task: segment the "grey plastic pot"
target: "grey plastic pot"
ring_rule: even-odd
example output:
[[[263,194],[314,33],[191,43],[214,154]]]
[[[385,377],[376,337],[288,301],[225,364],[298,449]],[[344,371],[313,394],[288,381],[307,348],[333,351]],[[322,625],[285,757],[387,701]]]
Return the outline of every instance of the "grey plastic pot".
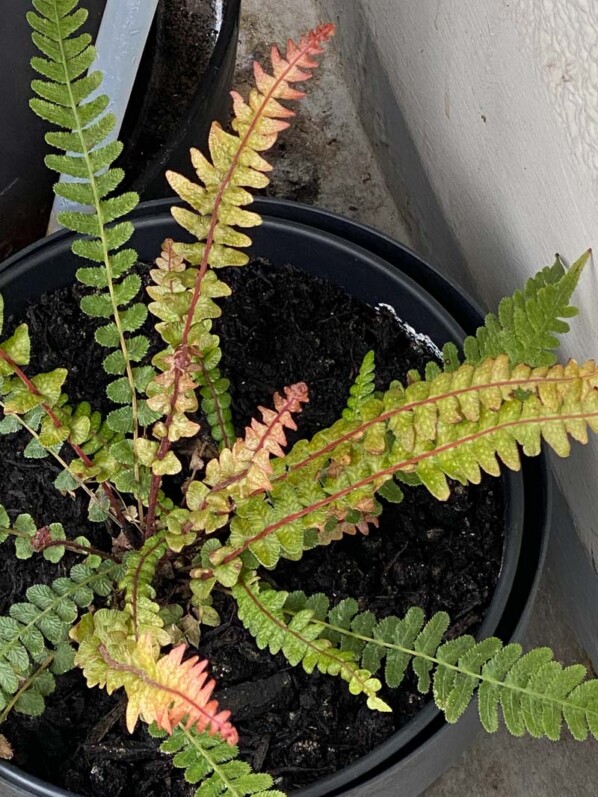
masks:
[[[450,339],[458,341],[481,322],[480,312],[460,290],[403,245],[371,229],[330,213],[289,202],[258,200],[254,208],[263,215],[264,224],[253,231],[252,254],[279,264],[294,262],[310,272],[324,276],[373,306],[382,301],[391,304],[406,323],[429,335],[438,346]],[[415,797],[431,784],[468,746],[479,726],[473,706],[456,725],[448,726],[431,702],[387,741],[350,766],[296,794],[296,797],[323,797],[327,795],[358,797],[390,796]],[[509,474],[501,478],[505,493],[505,546],[499,583],[479,634],[499,636],[506,642],[520,637],[536,594],[544,558],[551,513],[551,490],[542,458],[527,461],[520,474]],[[18,311],[29,298],[72,282],[78,262],[70,253],[71,235],[60,233],[20,253],[0,267],[0,288],[7,306]],[[136,230],[135,242],[142,261],[152,261],[165,237],[181,237],[170,215],[168,200],[142,204],[134,218]],[[67,797],[67,793],[4,764],[0,766],[0,795],[7,797]]]

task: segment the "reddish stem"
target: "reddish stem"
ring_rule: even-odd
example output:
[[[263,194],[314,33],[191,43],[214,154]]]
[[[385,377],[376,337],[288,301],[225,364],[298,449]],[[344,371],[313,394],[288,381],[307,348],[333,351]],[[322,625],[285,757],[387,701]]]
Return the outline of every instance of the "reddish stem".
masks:
[[[529,424],[548,423],[552,421],[565,422],[575,420],[582,420],[586,421],[590,418],[598,418],[598,412],[563,415],[546,416],[514,420],[477,432],[455,441],[450,442],[431,451],[424,452],[407,460],[376,472],[349,486],[291,514],[268,526],[259,533],[245,540],[243,544],[222,559],[221,565],[225,565],[237,558],[253,544],[292,522],[301,518],[381,478],[390,477],[397,472],[460,446],[505,429]],[[202,577],[206,579],[212,577],[213,572],[208,570]]]
[[[92,546],[87,546],[68,540],[52,540],[40,546],[37,550],[41,552],[47,549],[61,546],[73,552],[85,555],[95,555],[107,560],[119,562],[121,561],[121,557],[116,554],[109,554]]]
[[[7,352],[0,348],[0,359],[4,360],[26,387],[28,391],[37,397],[43,398],[42,393],[10,356]],[[119,524],[126,533],[127,524],[117,499],[109,485],[102,482],[102,488],[110,503],[113,512]],[[60,429],[65,428],[52,408],[45,401],[41,401],[41,406],[50,418],[55,428]],[[88,468],[93,467],[93,463],[79,445],[75,444],[67,438],[67,441],[75,453]]]

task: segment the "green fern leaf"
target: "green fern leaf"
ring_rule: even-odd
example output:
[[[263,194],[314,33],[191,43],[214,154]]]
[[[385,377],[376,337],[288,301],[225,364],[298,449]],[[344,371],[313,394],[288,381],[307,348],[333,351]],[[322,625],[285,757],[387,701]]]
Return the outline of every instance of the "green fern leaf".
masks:
[[[26,591],[27,602],[13,604],[7,616],[0,617],[0,722],[4,720],[11,710],[36,716],[43,711],[44,699],[54,688],[54,676],[64,673],[73,666],[74,654],[68,640],[69,630],[77,618],[79,609],[89,606],[96,595],[106,596],[111,590],[121,568],[110,561],[99,563],[74,565],[68,577],[57,578],[51,585],[34,585]]]
[[[366,669],[359,666],[356,654],[347,647],[343,649],[335,648],[331,640],[323,635],[323,626],[314,620],[314,610],[310,608],[297,612],[288,623],[284,616],[284,606],[290,594],[269,589],[266,585],[245,580],[233,587],[233,594],[238,605],[239,618],[254,637],[259,648],[268,648],[271,653],[281,652],[294,667],[301,664],[308,674],[317,668],[322,673],[339,676],[346,681],[352,694],[365,693],[369,707],[376,710],[387,711],[391,709],[376,695],[382,684]],[[337,611],[344,612],[344,607]]]
[[[206,797],[212,795],[224,797],[285,797],[283,792],[273,789],[273,780],[270,775],[253,773],[249,765],[238,758],[238,749],[205,732],[200,734],[193,730],[187,730],[181,725],[174,729],[172,735],[166,738],[165,733],[152,724],[149,729],[151,735],[155,738],[166,740],[159,746],[162,752],[174,756],[173,761],[174,766],[185,770],[185,780],[192,785],[200,784],[198,789],[194,792],[195,797]]]
[[[475,336],[468,336],[464,343],[465,362],[476,365],[489,356],[493,357],[504,353],[508,355],[512,365],[523,363],[533,366],[553,365],[556,361],[554,350],[558,345],[557,334],[567,333],[569,326],[562,319],[574,316],[578,311],[569,302],[591,252],[585,252],[567,271],[558,257],[553,265],[544,269],[528,280],[523,290],[519,290],[511,297],[504,298],[499,304],[498,317],[494,314],[487,315],[484,326],[478,329]],[[442,352],[449,371],[456,369],[457,360],[455,344],[447,344]]]
[[[128,273],[137,258],[132,249],[121,250],[133,233],[133,224],[121,220],[138,205],[139,197],[134,192],[112,195],[124,177],[122,170],[111,168],[123,149],[119,141],[107,141],[113,131],[116,118],[107,112],[108,97],[97,93],[103,79],[98,72],[88,73],[96,54],[87,36],[75,36],[88,14],[75,3],[65,4],[60,0],[41,0],[26,17],[34,31],[33,41],[45,57],[35,57],[31,64],[45,79],[33,81],[32,88],[38,96],[30,101],[34,112],[60,129],[47,133],[46,140],[52,146],[62,150],[66,154],[48,156],[46,160],[49,167],[77,180],[59,183],[56,190],[59,195],[80,204],[85,210],[68,210],[59,214],[59,222],[70,229],[88,237],[73,244],[73,252],[100,264],[100,268],[80,268],[78,276],[84,284],[95,289],[98,293],[83,298],[81,308],[92,317],[113,319],[116,335],[104,333],[105,346],[116,349],[116,364],[109,360],[105,366],[109,373],[124,374],[130,386],[125,402],[131,407],[132,424],[126,432],[138,436],[138,392],[131,363],[145,356],[148,344],[140,346],[137,338],[127,337],[141,326],[144,310],[127,311],[140,290],[141,282],[138,276]],[[125,396],[120,387],[111,389],[111,395]]]

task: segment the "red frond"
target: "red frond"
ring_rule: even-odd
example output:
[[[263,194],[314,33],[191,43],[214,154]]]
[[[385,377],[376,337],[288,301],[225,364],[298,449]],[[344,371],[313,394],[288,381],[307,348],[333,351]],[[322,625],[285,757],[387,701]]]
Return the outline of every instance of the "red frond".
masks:
[[[285,427],[296,431],[297,427],[291,414],[301,412],[302,404],[309,401],[307,384],[300,382],[284,388],[284,397],[277,393],[273,394],[274,410],[260,406],[258,408],[262,415],[263,422],[253,419],[250,426],[246,427],[246,432],[244,442],[245,447],[255,453],[265,450],[278,457],[285,456],[282,447],[286,445]]]

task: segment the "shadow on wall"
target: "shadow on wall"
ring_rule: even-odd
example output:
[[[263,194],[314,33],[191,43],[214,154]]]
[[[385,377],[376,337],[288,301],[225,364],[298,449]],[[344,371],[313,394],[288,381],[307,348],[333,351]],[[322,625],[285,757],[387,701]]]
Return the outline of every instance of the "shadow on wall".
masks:
[[[371,31],[359,3],[346,3],[342,0],[318,0],[322,10],[321,17],[326,16],[337,23],[337,46],[341,53],[341,61],[362,123],[374,148],[388,187],[407,225],[414,247],[444,273],[451,277],[467,290],[471,290],[472,285],[462,252],[444,216],[389,80]]]

